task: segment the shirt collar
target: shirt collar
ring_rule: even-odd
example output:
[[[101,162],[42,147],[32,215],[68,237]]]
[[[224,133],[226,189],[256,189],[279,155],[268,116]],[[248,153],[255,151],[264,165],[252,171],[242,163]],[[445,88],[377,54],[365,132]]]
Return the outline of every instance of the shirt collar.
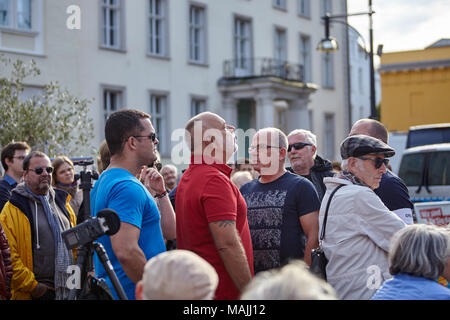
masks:
[[[10,184],[11,185],[17,184],[17,181],[13,178],[7,174],[5,174],[3,180],[4,180]]]
[[[191,166],[203,164],[201,165],[210,165],[214,167],[229,177],[230,177],[232,170],[232,168],[226,164],[222,164],[216,163],[216,159],[209,157],[201,156],[197,156],[191,155]]]

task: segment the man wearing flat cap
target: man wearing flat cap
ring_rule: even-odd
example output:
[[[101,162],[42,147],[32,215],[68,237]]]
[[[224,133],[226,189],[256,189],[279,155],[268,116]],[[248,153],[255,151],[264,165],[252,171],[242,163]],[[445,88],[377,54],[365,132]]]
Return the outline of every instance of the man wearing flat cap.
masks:
[[[391,237],[399,230],[407,225],[401,219],[387,208],[373,190],[378,188],[382,176],[385,172],[389,157],[393,156],[396,152],[390,146],[379,140],[369,136],[361,135],[356,135],[345,138],[340,147],[343,171],[335,176],[324,178],[327,190],[322,202],[319,217],[319,233],[322,229],[326,207],[330,195],[338,186],[343,185],[334,195],[330,203],[322,247],[329,262],[326,267],[328,283],[332,285],[338,294],[339,299],[354,300],[361,300],[370,299],[385,280],[390,278],[387,256]]]

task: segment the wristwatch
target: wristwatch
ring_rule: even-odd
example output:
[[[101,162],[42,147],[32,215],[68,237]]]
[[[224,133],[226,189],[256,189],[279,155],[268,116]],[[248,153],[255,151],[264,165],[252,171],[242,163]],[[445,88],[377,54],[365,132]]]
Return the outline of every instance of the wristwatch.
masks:
[[[154,197],[159,199],[164,197],[168,194],[167,190],[162,193],[160,194],[155,194],[155,195]]]

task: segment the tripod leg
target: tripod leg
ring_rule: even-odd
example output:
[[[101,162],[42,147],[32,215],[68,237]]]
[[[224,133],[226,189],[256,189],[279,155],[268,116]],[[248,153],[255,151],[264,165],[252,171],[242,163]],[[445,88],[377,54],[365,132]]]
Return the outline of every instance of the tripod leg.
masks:
[[[100,243],[93,243],[96,252],[112,283],[118,295],[121,300],[128,300],[128,299],[124,291],[122,286],[119,281],[115,272],[111,264],[106,252],[103,247]]]

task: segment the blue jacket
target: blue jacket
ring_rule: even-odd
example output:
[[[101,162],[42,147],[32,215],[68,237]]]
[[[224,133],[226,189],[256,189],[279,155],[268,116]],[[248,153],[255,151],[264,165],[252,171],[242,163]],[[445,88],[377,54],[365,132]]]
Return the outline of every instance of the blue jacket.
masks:
[[[371,299],[374,300],[450,300],[450,289],[443,286],[436,281],[430,280],[425,278],[412,276],[407,274],[398,274],[393,277],[393,279],[387,280]]]

